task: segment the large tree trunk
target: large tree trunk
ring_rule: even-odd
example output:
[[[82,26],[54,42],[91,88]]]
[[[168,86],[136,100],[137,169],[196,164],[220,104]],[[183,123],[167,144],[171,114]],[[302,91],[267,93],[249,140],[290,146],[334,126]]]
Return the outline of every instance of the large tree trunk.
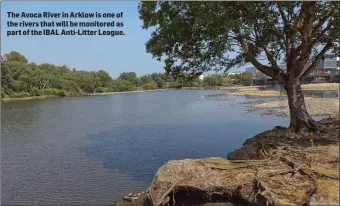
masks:
[[[304,96],[302,92],[302,89],[299,82],[290,82],[285,88],[288,97],[288,101],[290,112],[290,118],[291,116],[290,124],[289,128],[296,132],[303,131],[318,131],[318,124],[312,118],[309,114],[306,109],[304,98]]]

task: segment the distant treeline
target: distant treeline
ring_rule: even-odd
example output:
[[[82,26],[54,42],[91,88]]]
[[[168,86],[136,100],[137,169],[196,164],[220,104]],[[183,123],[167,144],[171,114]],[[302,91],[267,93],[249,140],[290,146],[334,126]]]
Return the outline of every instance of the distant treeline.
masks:
[[[116,79],[111,78],[109,74],[104,70],[94,71],[86,71],[71,69],[67,66],[57,66],[52,64],[44,63],[39,65],[33,62],[29,62],[24,56],[14,51],[1,56],[1,98],[18,98],[34,96],[53,95],[63,96],[72,95],[82,95],[95,92],[99,93],[112,92],[144,90],[190,87],[213,86],[220,86],[233,83],[231,76],[219,75],[214,75],[205,77],[203,82],[197,78],[191,79],[184,77],[179,77],[175,80],[172,76],[165,73],[155,73],[137,77],[136,73],[132,72],[124,72]],[[243,79],[240,77],[232,77],[236,79]]]

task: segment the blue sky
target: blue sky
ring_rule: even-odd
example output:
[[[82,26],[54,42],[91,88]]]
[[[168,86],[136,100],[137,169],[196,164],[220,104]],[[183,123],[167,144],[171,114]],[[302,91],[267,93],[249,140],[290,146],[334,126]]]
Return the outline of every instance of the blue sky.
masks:
[[[102,69],[108,72],[114,78],[118,77],[120,73],[130,71],[136,72],[139,75],[155,72],[164,72],[163,63],[159,62],[146,52],[145,47],[145,43],[149,39],[151,31],[141,29],[142,22],[139,18],[137,8],[138,2],[127,1],[125,2],[71,2],[30,2],[18,1],[12,2],[7,1],[1,3],[1,53],[3,54],[12,51],[17,51],[24,55],[30,61],[40,63],[49,63],[57,65],[61,65],[65,64],[72,68],[79,70],[93,70],[97,71]],[[125,36],[112,37],[108,36],[11,36],[7,37],[7,30],[12,29],[7,27],[7,11],[18,12],[57,12],[91,12],[112,13],[125,12],[123,17]],[[17,19],[14,21],[30,21],[30,19]],[[47,20],[52,22],[52,19]],[[91,19],[92,21],[97,19]]]

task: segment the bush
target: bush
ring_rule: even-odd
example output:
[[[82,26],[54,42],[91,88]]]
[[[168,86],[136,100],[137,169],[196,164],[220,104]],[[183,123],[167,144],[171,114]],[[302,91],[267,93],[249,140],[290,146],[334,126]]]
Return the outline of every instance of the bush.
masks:
[[[17,93],[12,93],[10,96],[10,98],[21,98],[28,97],[31,95],[27,92],[21,92]]]
[[[57,95],[59,91],[58,89],[52,88],[46,88],[48,89],[43,89],[42,91],[44,95]]]
[[[203,83],[204,86],[221,86],[222,82],[222,76],[218,75],[210,75],[212,76],[208,76],[204,78]]]
[[[169,83],[168,88],[177,88],[178,89],[182,88],[182,84],[181,84],[177,82],[170,82],[170,85]]]
[[[103,93],[108,92],[108,89],[104,87],[98,87],[98,89],[97,87],[95,91],[99,93]]]
[[[155,82],[149,82],[151,83],[144,84],[141,86],[143,89],[148,90],[158,89],[157,83]]]
[[[41,96],[45,94],[40,90],[37,89],[39,88],[33,87],[29,93],[30,93],[30,96]]]
[[[66,91],[64,90],[59,90],[57,94],[59,96],[63,97],[67,95]]]
[[[8,98],[8,96],[1,87],[1,98]]]
[[[135,90],[135,88],[129,81],[121,79],[117,79],[112,81],[112,87],[114,91],[131,91]]]

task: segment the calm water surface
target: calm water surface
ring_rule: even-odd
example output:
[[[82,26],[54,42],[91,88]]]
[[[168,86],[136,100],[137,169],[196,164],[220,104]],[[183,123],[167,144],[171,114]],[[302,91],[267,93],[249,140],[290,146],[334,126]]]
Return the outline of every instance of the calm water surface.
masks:
[[[272,129],[276,125],[287,126],[288,122],[287,118],[269,116],[260,117],[257,113],[247,113],[246,105],[235,106],[235,102],[250,101],[244,97],[227,97],[219,95],[221,91],[183,91],[168,91],[86,97],[74,97],[55,99],[2,103],[1,114],[1,198],[2,204],[59,204],[63,205],[72,204],[111,204],[116,200],[129,193],[141,191],[147,188],[159,166],[171,159],[196,158],[211,156],[217,156],[226,157],[229,152],[240,147],[245,140],[264,130]]]

